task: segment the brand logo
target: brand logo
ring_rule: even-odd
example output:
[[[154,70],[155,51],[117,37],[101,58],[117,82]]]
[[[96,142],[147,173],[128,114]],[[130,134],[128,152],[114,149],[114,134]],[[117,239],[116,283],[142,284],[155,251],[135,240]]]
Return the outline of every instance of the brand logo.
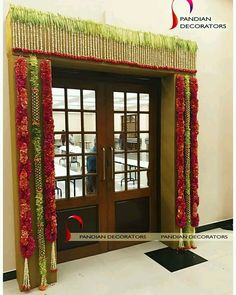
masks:
[[[68,217],[65,225],[66,233],[66,239],[65,243],[66,242],[70,241],[71,237],[71,233],[69,229],[68,224],[71,219],[74,220],[76,220],[78,223],[79,221],[80,229],[84,229],[83,228],[84,223],[82,218],[79,216],[77,215],[73,215]]]
[[[175,0],[173,0],[172,3],[171,7],[172,13],[172,27],[169,29],[174,29],[178,24],[179,20],[178,22],[178,18],[174,10],[174,4]],[[191,0],[186,0],[188,3],[190,7],[190,14],[192,13],[193,7],[193,1]]]

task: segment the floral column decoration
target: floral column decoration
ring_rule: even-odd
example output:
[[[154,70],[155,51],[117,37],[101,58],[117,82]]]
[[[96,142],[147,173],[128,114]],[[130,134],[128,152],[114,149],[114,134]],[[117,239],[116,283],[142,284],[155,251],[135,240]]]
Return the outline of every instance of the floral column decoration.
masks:
[[[28,264],[28,259],[33,255],[35,248],[35,240],[33,236],[32,223],[32,214],[30,205],[31,199],[30,179],[31,175],[31,162],[29,156],[30,133],[28,127],[29,122],[28,115],[28,102],[27,85],[26,87],[28,69],[27,68],[27,59],[20,57],[16,59],[15,67],[16,89],[17,96],[16,113],[17,144],[18,150],[19,150],[18,169],[18,184],[19,194],[20,216],[20,246],[22,255],[25,259],[24,264],[24,273],[23,277],[22,290],[26,291],[30,289],[30,278]]]
[[[51,271],[57,271],[56,260],[56,248],[55,242],[57,238],[57,224],[56,213],[55,190],[55,181],[54,158],[54,125],[52,109],[52,83],[51,68],[51,64],[49,60],[42,60],[40,64],[40,68],[42,83],[43,109],[43,119],[44,141],[43,152],[44,150],[44,164],[45,186],[45,224],[46,222],[45,231],[45,236],[46,240],[52,244],[51,253]]]
[[[182,233],[195,234],[195,228],[199,223],[198,207],[199,203],[198,188],[198,145],[197,141],[198,131],[198,122],[197,118],[198,108],[198,101],[197,94],[198,88],[197,79],[194,77],[177,75],[176,80],[176,158],[177,180],[177,191],[176,208],[177,212],[176,217],[176,223],[180,230],[179,249],[186,249],[195,248],[193,240],[187,240],[183,243]]]
[[[40,109],[39,83],[39,72],[38,61],[36,57],[30,57],[29,61],[31,78],[30,76],[31,95],[32,101],[31,100],[32,112],[32,137],[34,156],[34,167],[35,189],[36,210],[37,226],[37,234],[39,254],[39,269],[41,277],[41,284],[39,288],[41,290],[45,290],[47,286],[47,280],[46,276],[47,274],[46,255],[44,233],[44,209],[43,190],[42,169],[41,146]]]

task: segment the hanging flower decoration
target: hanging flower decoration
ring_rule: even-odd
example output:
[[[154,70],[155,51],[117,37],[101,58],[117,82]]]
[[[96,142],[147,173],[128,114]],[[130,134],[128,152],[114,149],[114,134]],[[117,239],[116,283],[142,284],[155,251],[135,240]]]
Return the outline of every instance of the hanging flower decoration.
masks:
[[[190,191],[191,181],[190,177],[191,173],[191,149],[190,130],[191,120],[190,95],[190,78],[187,74],[184,78],[185,82],[185,130],[184,134],[185,140],[184,154],[185,162],[185,192],[186,214],[186,225],[184,229],[184,233],[192,233],[191,220],[191,189]],[[185,244],[185,249],[189,249],[191,248],[192,240],[187,240],[183,243]]]
[[[198,119],[197,120],[198,108],[198,96],[197,98],[198,86],[197,80],[195,77],[191,77],[190,81],[191,101],[191,224],[194,228],[195,227],[199,225],[199,220],[198,207],[199,203],[198,188],[198,143],[197,138],[199,130]]]
[[[31,193],[30,187],[31,167],[31,162],[29,158],[29,153],[30,135],[28,127],[28,114],[27,110],[28,106],[28,97],[26,88],[27,76],[28,71],[27,68],[27,62],[25,58],[21,57],[16,59],[15,67],[16,89],[17,96],[16,111],[17,144],[19,152],[18,171],[18,176],[20,215],[20,246],[22,255],[25,259],[24,264],[24,274],[23,279],[22,290],[26,291],[30,289],[30,281],[28,263],[28,258],[32,256],[34,252],[35,248],[35,240],[33,236],[32,223],[32,214],[30,205]]]
[[[31,100],[32,112],[32,138],[34,157],[34,166],[35,188],[36,211],[37,221],[37,234],[39,254],[39,270],[41,277],[41,283],[39,289],[41,290],[45,290],[47,286],[47,274],[46,255],[44,233],[44,212],[43,187],[42,174],[41,141],[40,116],[40,108],[39,85],[39,73],[38,62],[36,57],[30,57],[29,62],[30,78],[31,94],[32,102]]]
[[[44,153],[44,164],[45,186],[45,224],[46,222],[45,231],[45,236],[46,240],[52,243],[51,260],[51,270],[56,272],[56,257],[55,242],[57,238],[57,223],[56,214],[55,191],[55,181],[54,158],[54,124],[52,110],[52,83],[51,68],[51,64],[49,60],[42,60],[40,64],[40,68],[42,83],[43,109],[43,119],[44,141],[43,147]]]
[[[184,76],[176,76],[176,112],[177,116],[176,121],[176,140],[177,152],[176,156],[177,176],[177,192],[176,209],[177,207],[176,224],[182,229],[186,224],[186,214],[185,209],[186,211],[185,192],[185,182],[184,167],[185,163],[184,156],[184,141],[185,125],[184,114],[185,110],[184,95]]]

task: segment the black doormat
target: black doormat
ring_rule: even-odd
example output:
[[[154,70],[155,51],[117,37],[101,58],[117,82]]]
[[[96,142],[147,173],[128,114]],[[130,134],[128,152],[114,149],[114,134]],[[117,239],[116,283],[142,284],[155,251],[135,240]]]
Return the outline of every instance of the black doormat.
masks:
[[[200,256],[190,251],[180,251],[174,250],[168,247],[165,248],[145,253],[146,255],[158,263],[171,272],[173,272],[198,264],[202,263],[207,261],[207,260]]]
[[[233,231],[233,223],[229,223],[231,224],[227,224],[220,227],[225,230],[229,230]]]

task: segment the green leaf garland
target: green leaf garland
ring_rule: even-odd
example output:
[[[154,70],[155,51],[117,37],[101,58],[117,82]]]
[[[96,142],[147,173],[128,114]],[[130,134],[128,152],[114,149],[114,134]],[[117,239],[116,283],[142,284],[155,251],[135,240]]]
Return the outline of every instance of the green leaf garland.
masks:
[[[43,186],[42,173],[41,140],[40,117],[40,107],[39,84],[39,71],[38,62],[36,57],[33,56],[29,58],[30,80],[32,103],[32,139],[34,154],[34,164],[35,186],[36,214],[37,218],[37,233],[39,253],[39,269],[41,277],[41,284],[39,288],[41,290],[45,290],[47,286],[47,275],[46,254],[44,232],[44,213]]]

